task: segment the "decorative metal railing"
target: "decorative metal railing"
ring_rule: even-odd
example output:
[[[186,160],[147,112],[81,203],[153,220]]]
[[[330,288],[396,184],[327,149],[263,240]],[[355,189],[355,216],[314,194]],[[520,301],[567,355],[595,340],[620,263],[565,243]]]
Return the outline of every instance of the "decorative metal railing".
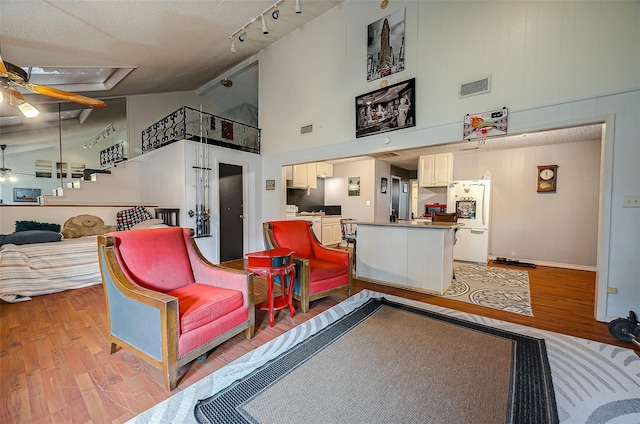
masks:
[[[100,151],[100,168],[105,169],[109,168],[120,162],[127,160],[127,156],[124,144],[126,143],[123,141],[120,142]]]
[[[192,140],[243,151],[260,154],[260,129],[252,126],[197,110],[189,107],[184,106],[142,131],[142,152],[145,153],[182,139]]]

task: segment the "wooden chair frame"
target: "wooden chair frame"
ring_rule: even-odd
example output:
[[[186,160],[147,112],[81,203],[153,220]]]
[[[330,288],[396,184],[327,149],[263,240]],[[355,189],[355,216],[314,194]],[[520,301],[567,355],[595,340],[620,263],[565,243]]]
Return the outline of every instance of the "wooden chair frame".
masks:
[[[253,274],[241,270],[225,269],[225,271],[247,275],[249,319],[201,345],[182,356],[178,356],[178,298],[145,288],[129,280],[122,272],[114,250],[114,239],[109,236],[98,236],[98,252],[105,296],[107,302],[108,320],[111,344],[110,353],[115,353],[119,345],[162,371],[165,387],[168,391],[172,391],[178,385],[178,369],[211,350],[225,341],[244,331],[247,339],[253,338],[255,329],[255,309],[253,295]],[[109,301],[110,295],[117,297],[127,306],[118,310],[118,314],[126,314],[126,317],[117,316],[118,321],[127,321],[132,324],[122,328],[113,325],[112,309]],[[190,237],[191,246],[204,265],[218,267],[206,259],[201,253],[192,237]]]
[[[346,290],[348,295],[351,296],[353,284],[352,282],[353,266],[353,258],[351,252],[346,252],[342,250],[323,246],[319,241],[311,228],[312,223],[309,223],[309,231],[311,236],[317,245],[316,247],[333,251],[340,252],[341,254],[348,253],[349,257],[348,276],[348,284],[313,294],[310,294],[310,259],[293,256],[294,263],[299,267],[298,275],[300,280],[300,294],[293,293],[293,298],[297,300],[300,304],[301,312],[306,314],[309,310],[309,302]],[[263,222],[263,232],[265,240],[265,248],[268,249],[279,247],[274,237],[270,227],[269,222]],[[274,285],[279,286],[276,282]]]

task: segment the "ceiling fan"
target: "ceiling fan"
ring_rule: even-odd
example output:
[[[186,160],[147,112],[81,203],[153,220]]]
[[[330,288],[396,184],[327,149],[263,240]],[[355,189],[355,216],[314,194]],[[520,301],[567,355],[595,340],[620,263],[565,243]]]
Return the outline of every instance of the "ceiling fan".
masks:
[[[39,112],[33,105],[29,104],[21,93],[16,87],[23,87],[35,93],[89,106],[95,108],[105,108],[106,104],[100,100],[61,90],[50,87],[29,83],[27,71],[11,63],[3,61],[0,56],[0,103],[4,96],[8,95],[10,105],[18,107],[23,114],[28,118],[37,116]]]

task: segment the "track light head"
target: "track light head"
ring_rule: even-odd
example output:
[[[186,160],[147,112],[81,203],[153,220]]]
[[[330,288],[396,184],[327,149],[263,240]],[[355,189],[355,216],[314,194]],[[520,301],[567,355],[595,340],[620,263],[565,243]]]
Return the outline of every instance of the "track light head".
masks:
[[[296,0],[295,7],[295,13],[298,14],[302,13],[300,4],[300,0]]]
[[[246,38],[246,33],[244,29],[243,27],[242,32],[238,37],[238,38],[240,42],[244,42]]]
[[[236,54],[237,52],[235,46],[234,40],[231,41],[230,53],[232,54]]]
[[[263,15],[259,15],[261,16],[262,26],[262,31],[265,35],[269,33],[269,31],[268,29],[265,21]]]
[[[276,7],[272,13],[272,17],[275,21],[276,20],[279,18],[279,11],[277,7]]]

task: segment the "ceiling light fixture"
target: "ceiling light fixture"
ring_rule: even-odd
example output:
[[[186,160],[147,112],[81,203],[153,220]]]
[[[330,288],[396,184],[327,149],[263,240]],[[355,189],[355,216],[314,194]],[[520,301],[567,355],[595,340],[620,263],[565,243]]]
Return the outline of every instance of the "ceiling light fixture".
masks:
[[[262,24],[262,31],[265,35],[269,33],[266,23],[264,19],[264,15],[270,12],[274,20],[279,18],[279,13],[278,5],[285,0],[278,0],[273,4],[262,12],[252,18],[241,27],[237,29],[229,35],[229,39],[233,39],[237,34],[240,34],[238,38],[240,42],[244,42],[246,39],[246,28],[248,27],[259,19],[261,20]],[[295,13],[301,13],[300,3],[299,0],[296,0]]]
[[[14,176],[11,169],[5,167],[5,153],[4,153],[7,146],[4,144],[0,146],[1,151],[2,149],[2,166],[0,169],[0,182],[4,182],[8,180],[11,182],[13,182],[17,181],[17,177]]]
[[[32,118],[38,116],[40,112],[32,105],[26,101],[20,92],[12,88],[8,88],[9,100],[9,105],[17,107],[26,118]]]
[[[223,86],[228,88],[232,86],[233,85],[233,81],[231,79],[225,78],[220,81],[220,82]]]
[[[300,14],[302,13],[300,4],[300,0],[296,0],[295,7],[295,12],[296,14]]]
[[[111,123],[108,125],[93,138],[88,141],[84,143],[83,148],[90,148],[97,144],[100,140],[100,138],[105,139],[109,136],[111,132],[115,132],[115,128],[113,123]]]
[[[231,42],[230,53],[232,54],[236,54],[237,52],[236,48],[235,47],[234,41],[232,38]]]

